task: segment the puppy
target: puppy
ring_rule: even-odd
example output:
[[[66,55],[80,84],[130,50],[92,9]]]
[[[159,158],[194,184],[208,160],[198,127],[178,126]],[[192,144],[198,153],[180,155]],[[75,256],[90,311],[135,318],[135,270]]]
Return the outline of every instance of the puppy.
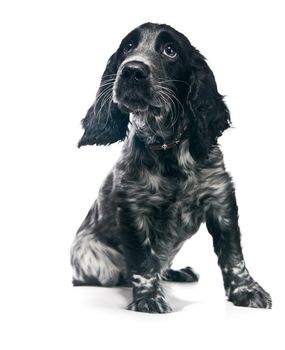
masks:
[[[111,57],[104,72],[96,99],[82,122],[84,132],[78,147],[85,145],[108,145],[124,139],[121,157],[106,178],[92,207],[77,233],[71,249],[71,258],[74,285],[129,286],[133,287],[133,301],[127,306],[130,310],[153,313],[165,313],[171,311],[164,294],[161,281],[194,282],[199,279],[190,266],[177,271],[171,269],[172,261],[186,240],[197,232],[201,223],[206,222],[207,228],[213,239],[213,245],[223,277],[226,294],[229,300],[236,305],[270,309],[272,304],[270,296],[251,276],[246,267],[241,249],[237,207],[234,187],[230,175],[226,172],[222,154],[216,141],[230,125],[229,111],[217,89],[215,78],[204,57],[193,47],[185,36],[169,26],[147,23],[130,32],[122,41],[118,49]]]

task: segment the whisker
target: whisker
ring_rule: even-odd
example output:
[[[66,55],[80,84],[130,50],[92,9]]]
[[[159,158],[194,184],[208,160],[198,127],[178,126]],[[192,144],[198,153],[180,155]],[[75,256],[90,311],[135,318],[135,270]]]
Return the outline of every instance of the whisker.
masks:
[[[103,76],[102,80],[103,80],[107,77],[116,77],[117,74],[116,73],[114,74],[107,74]]]
[[[106,86],[108,87],[105,87],[101,90],[100,91],[98,95],[97,93],[96,100],[99,101],[103,95],[107,92],[112,91],[112,87],[110,86]]]
[[[94,108],[95,110],[100,100],[100,107],[97,113],[98,117],[98,122],[100,123],[101,116],[101,112],[105,106],[105,105],[108,100],[108,99],[112,97],[112,89],[108,88],[106,88],[96,99],[96,103],[94,104]],[[94,114],[96,112],[94,109]]]
[[[112,102],[111,93],[109,97],[109,102],[107,111],[107,115],[106,122],[103,128],[104,131],[107,126],[109,121],[109,120],[111,116],[111,108]]]
[[[105,81],[101,83],[100,88],[107,86],[112,85],[114,84],[114,80],[109,80],[111,81]]]
[[[175,104],[174,104],[172,99],[171,98],[166,92],[162,91],[160,93],[163,98],[165,102],[166,106],[168,106],[170,115],[171,122],[174,118],[175,120],[175,113],[176,111]]]
[[[177,101],[179,105],[181,105],[182,112],[183,111],[185,110],[180,102],[171,90],[166,88],[165,90],[163,86],[159,86],[161,87],[160,94],[164,96],[169,101],[168,105],[171,105],[170,110],[170,116],[171,124],[167,125],[167,127],[173,127],[177,120],[179,116],[179,111],[177,108],[177,104],[174,102]],[[172,107],[173,105],[173,109]]]
[[[147,116],[146,119],[146,123],[148,127],[153,134],[153,135],[157,136],[157,132],[152,129],[151,125],[150,125]]]
[[[171,98],[172,101],[173,99],[177,102],[180,107],[183,114],[185,113],[184,108],[182,104],[170,88],[164,86],[159,84],[158,86],[166,93],[168,93],[170,98]]]
[[[158,81],[162,83],[171,82],[178,82],[186,85],[190,87],[192,86],[187,82],[182,80],[174,79],[164,79],[158,78]]]

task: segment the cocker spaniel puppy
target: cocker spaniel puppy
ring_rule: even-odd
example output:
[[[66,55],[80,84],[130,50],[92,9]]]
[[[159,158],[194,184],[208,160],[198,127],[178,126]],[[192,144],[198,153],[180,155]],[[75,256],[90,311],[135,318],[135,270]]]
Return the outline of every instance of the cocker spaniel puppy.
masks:
[[[240,242],[240,231],[238,223],[238,211],[232,179],[225,169],[222,154],[216,141],[230,125],[229,111],[217,89],[215,78],[204,57],[190,43],[186,37],[169,26],[147,23],[130,32],[122,41],[118,49],[109,59],[94,103],[83,120],[84,134],[78,145],[108,145],[124,139],[122,155],[102,184],[98,197],[78,231],[71,249],[71,259],[74,285],[133,286],[133,301],[127,306],[130,310],[153,313],[165,313],[171,311],[164,294],[161,281],[192,282],[199,280],[197,275],[189,266],[177,271],[171,269],[172,261],[186,240],[197,232],[201,223],[205,222],[213,240],[214,249],[222,272],[226,294],[229,300],[236,305],[270,309],[272,304],[270,296],[250,275],[245,265]]]

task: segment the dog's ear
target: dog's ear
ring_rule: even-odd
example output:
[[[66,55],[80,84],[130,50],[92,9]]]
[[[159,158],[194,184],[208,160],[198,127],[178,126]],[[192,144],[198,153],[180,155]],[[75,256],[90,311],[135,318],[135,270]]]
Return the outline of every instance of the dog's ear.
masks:
[[[84,133],[78,144],[78,148],[85,145],[108,145],[125,138],[128,130],[129,114],[122,113],[112,99],[112,91],[118,67],[117,66],[117,52],[111,56],[101,79],[101,83],[94,103],[89,109],[85,117],[82,121],[82,125],[84,129]]]
[[[189,133],[190,153],[196,161],[206,159],[213,145],[217,144],[218,137],[222,135],[223,131],[230,127],[230,115],[227,107],[223,100],[223,96],[218,93],[216,82],[213,73],[206,62],[204,57],[200,53],[195,48],[190,60],[191,61],[190,66],[191,71],[190,76],[190,89],[188,94],[187,101],[190,111],[189,116],[190,120],[189,125]]]

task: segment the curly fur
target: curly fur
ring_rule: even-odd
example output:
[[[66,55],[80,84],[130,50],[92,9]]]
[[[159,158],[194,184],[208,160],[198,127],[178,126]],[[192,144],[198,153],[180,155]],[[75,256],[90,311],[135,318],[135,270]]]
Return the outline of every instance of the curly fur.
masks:
[[[173,259],[185,241],[197,232],[201,223],[206,222],[223,275],[226,294],[235,305],[271,308],[271,298],[250,275],[245,265],[240,242],[240,231],[238,223],[238,211],[232,179],[225,169],[222,154],[217,143],[218,138],[230,125],[229,111],[217,89],[214,76],[202,55],[190,43],[186,37],[169,26],[147,23],[135,29],[124,38],[119,48],[108,61],[94,105],[90,108],[82,122],[84,134],[78,145],[106,145],[125,139],[120,158],[107,177],[100,190],[99,195],[77,233],[71,249],[71,259],[74,285],[133,286],[133,301],[127,308],[137,311],[161,313],[172,311],[164,295],[161,280],[191,282],[198,281],[198,275],[189,267],[176,271],[170,269]],[[149,146],[169,143],[178,139],[176,146],[166,150],[152,151]],[[181,130],[186,130],[182,137]]]

